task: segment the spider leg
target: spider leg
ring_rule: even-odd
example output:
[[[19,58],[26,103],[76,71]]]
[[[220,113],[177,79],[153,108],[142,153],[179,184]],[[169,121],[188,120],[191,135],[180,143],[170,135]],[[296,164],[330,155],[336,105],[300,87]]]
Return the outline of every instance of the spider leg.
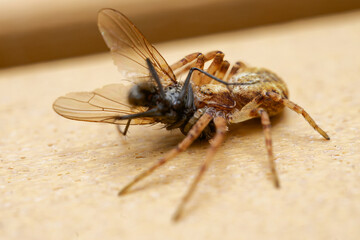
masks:
[[[233,76],[237,73],[238,73],[238,71],[243,69],[247,66],[245,64],[239,61],[235,63],[231,69],[229,73],[225,79],[227,81]]]
[[[222,64],[224,56],[224,53],[219,51],[218,51],[214,57],[212,62],[206,71],[210,74],[213,75],[214,75],[217,70],[219,69],[221,64]]]
[[[214,59],[217,54],[224,54],[220,51],[216,50],[214,51],[212,51],[205,54],[199,53],[200,52],[190,54],[188,55],[184,58],[177,62],[172,65],[171,66],[171,67],[174,71],[178,69],[180,69],[180,72],[179,70],[176,74],[177,77],[189,71],[192,67],[196,66],[196,60],[194,63],[193,61],[198,58],[202,55],[204,56],[204,62],[207,62],[213,59]],[[184,66],[186,66],[182,69],[181,69],[180,68]]]
[[[198,85],[202,84],[201,79],[202,81],[202,76],[201,72],[197,71],[196,73],[193,73],[191,81],[196,85]],[[205,58],[203,54],[202,54],[198,56],[196,61],[195,63],[195,67],[203,70],[205,62]]]
[[[133,185],[145,177],[151,174],[153,171],[167,162],[183,151],[187,149],[201,133],[208,124],[212,119],[213,118],[211,114],[206,112],[206,113],[202,115],[191,129],[183,140],[178,144],[176,148],[175,148],[170,151],[155,164],[151,167],[138,175],[129,183],[119,191],[118,195],[122,195],[126,193]]]
[[[276,188],[280,188],[280,184],[277,172],[276,170],[276,166],[273,154],[272,146],[271,129],[271,125],[268,113],[263,109],[261,108],[260,107],[257,111],[261,119],[262,127],[263,125],[263,130],[265,137],[265,141],[270,167],[272,173],[274,184]]]
[[[215,76],[220,79],[224,79],[225,75],[227,72],[229,68],[230,64],[227,60],[223,61],[215,75]],[[215,79],[214,81],[213,79],[211,83],[216,83]]]
[[[307,112],[301,107],[293,102],[287,99],[282,97],[278,94],[271,92],[267,94],[275,101],[282,103],[287,107],[296,112],[299,114],[301,114],[310,125],[320,134],[327,140],[330,140],[330,138],[326,132],[320,128]]]
[[[258,95],[258,96],[244,106],[241,110],[237,110],[234,112],[232,114],[229,118],[229,122],[232,123],[237,123],[245,121],[259,116],[256,110],[261,104],[263,100],[263,96],[262,95]]]
[[[264,99],[264,95],[259,95],[247,104],[239,111],[234,112],[229,119],[229,123],[236,123],[245,121],[252,118],[259,117],[261,118],[261,122],[263,126],[263,130],[265,137],[265,141],[270,167],[273,177],[275,187],[279,188],[280,186],[275,164],[274,159],[272,148],[271,131],[270,132],[271,125],[268,113],[264,109],[259,107],[262,103]]]
[[[223,142],[226,130],[227,130],[226,121],[223,117],[216,117],[215,116],[214,121],[216,128],[216,132],[214,137],[210,143],[211,145],[207,152],[205,159],[196,177],[190,186],[187,192],[182,199],[173,217],[174,222],[175,221],[179,220],[182,214],[184,207],[194,192],[198,184],[206,170],[208,169],[209,165],[215,154],[222,142]]]
[[[224,55],[222,51],[216,50],[212,51],[211,51],[205,54],[204,57],[205,55],[205,60],[206,62],[215,58],[217,54],[222,54]]]
[[[174,71],[182,67],[183,66],[184,66],[190,62],[191,62],[198,57],[201,53],[200,52],[197,52],[189,54],[180,60],[176,62],[170,66],[173,71]]]
[[[220,51],[213,51],[206,54],[207,55],[200,54],[197,56],[197,60],[192,64],[191,64],[184,69],[186,71],[190,69],[190,67],[194,67],[199,69],[204,70],[204,63],[212,59],[214,59],[213,60],[209,67],[206,71],[207,72],[211,75],[216,74],[218,73],[220,69],[225,72],[223,75],[225,75],[226,71],[227,70],[226,65],[226,63],[228,67],[229,63],[227,61],[223,66],[224,60],[223,62],[224,53]],[[197,85],[202,85],[210,83],[212,80],[211,78],[205,75],[200,72],[195,72],[192,78],[192,82]],[[220,76],[222,76],[221,73]]]
[[[126,136],[127,133],[130,125],[131,119],[129,119],[126,125],[124,130],[122,132],[120,125],[116,125],[116,127],[119,133],[120,134],[124,136]]]
[[[223,62],[224,54],[223,52],[218,51],[214,57],[213,60],[210,65],[207,69],[206,72],[207,72],[212,75],[216,75],[215,74],[220,68]],[[209,77],[204,75],[202,75],[201,80],[201,84],[206,84],[211,82],[213,80]]]

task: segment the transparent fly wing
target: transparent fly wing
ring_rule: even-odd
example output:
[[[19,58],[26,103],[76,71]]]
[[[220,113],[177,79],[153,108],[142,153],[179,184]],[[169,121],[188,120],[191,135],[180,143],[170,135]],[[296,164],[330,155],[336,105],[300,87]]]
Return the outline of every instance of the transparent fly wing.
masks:
[[[102,122],[123,125],[127,124],[127,120],[119,120],[118,117],[121,116],[137,113],[146,111],[148,109],[144,107],[134,107],[127,103],[127,98],[128,88],[122,84],[111,84],[103,87],[92,92],[80,92],[70,93],[57,99],[56,100],[53,105],[53,109],[60,115],[66,118],[75,120],[93,122]],[[135,118],[137,119],[132,119],[131,124],[136,125],[150,124],[155,122],[152,118]]]
[[[102,9],[98,15],[98,27],[108,47],[110,48],[114,62],[117,66],[120,72],[131,81],[135,83],[144,79],[150,79],[149,72],[146,62],[147,57],[150,60],[160,77],[163,85],[166,86],[172,83],[176,82],[176,78],[171,68],[160,54],[146,39],[142,34],[127,17],[113,9]]]

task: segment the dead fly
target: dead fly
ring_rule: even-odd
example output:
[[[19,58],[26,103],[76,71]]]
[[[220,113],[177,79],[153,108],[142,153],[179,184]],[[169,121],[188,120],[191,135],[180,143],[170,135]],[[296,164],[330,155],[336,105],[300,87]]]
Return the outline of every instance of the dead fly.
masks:
[[[264,132],[267,151],[275,187],[280,186],[273,155],[271,138],[269,117],[277,114],[287,107],[302,115],[308,123],[326,139],[330,140],[328,136],[315,122],[303,108],[288,100],[288,91],[284,82],[275,74],[263,68],[248,67],[239,61],[230,68],[230,63],[223,59],[225,55],[219,51],[213,51],[206,54],[196,53],[188,55],[170,67],[160,54],[145,38],[140,32],[123,14],[111,9],[104,9],[99,12],[98,25],[101,33],[107,45],[110,49],[114,60],[119,69],[133,85],[130,90],[126,90],[125,83],[120,83],[109,85],[91,92],[83,92],[71,93],[56,100],[53,105],[54,110],[63,117],[80,121],[101,122],[126,126],[122,133],[125,135],[130,125],[141,125],[159,123],[163,123],[168,130],[179,128],[185,137],[175,148],[170,151],[151,167],[137,176],[120,191],[119,195],[126,193],[136,183],[189,147],[195,139],[200,138],[212,139],[204,161],[196,177],[175,212],[174,220],[178,220],[185,205],[193,193],[199,181],[208,167],[216,151],[223,141],[228,124],[237,123],[256,117],[260,117]],[[187,73],[184,82],[177,81],[177,77]],[[204,72],[204,64],[209,61],[209,65]]]

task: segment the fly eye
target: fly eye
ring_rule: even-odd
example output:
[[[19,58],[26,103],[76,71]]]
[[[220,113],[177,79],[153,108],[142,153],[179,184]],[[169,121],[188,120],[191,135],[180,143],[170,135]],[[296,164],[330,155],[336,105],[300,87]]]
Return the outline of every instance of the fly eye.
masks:
[[[177,111],[182,109],[184,106],[183,102],[179,100],[178,100],[174,102],[173,105],[173,109]]]
[[[135,85],[130,91],[128,96],[128,100],[130,104],[137,106],[148,106],[151,102],[152,92],[148,89],[141,85]]]

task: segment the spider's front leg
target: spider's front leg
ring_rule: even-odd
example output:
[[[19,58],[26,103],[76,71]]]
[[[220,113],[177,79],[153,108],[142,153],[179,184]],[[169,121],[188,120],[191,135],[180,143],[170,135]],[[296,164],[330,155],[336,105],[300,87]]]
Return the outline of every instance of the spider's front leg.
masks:
[[[188,133],[184,139],[178,144],[176,148],[175,148],[170,151],[155,164],[153,166],[141,173],[137,176],[121,190],[119,191],[118,195],[122,195],[126,193],[133,185],[142,179],[149,175],[155,170],[173,158],[180,153],[187,149],[198,137],[204,129],[212,119],[213,118],[211,114],[207,113],[204,113],[198,120]]]
[[[179,220],[182,214],[184,207],[194,192],[197,186],[203,175],[208,168],[216,152],[223,141],[224,139],[227,128],[226,121],[222,116],[218,116],[214,118],[214,123],[216,127],[216,131],[215,135],[210,143],[211,144],[209,149],[208,150],[204,161],[200,168],[198,173],[194,180],[190,186],[187,192],[182,199],[173,217],[174,222],[175,221]]]

